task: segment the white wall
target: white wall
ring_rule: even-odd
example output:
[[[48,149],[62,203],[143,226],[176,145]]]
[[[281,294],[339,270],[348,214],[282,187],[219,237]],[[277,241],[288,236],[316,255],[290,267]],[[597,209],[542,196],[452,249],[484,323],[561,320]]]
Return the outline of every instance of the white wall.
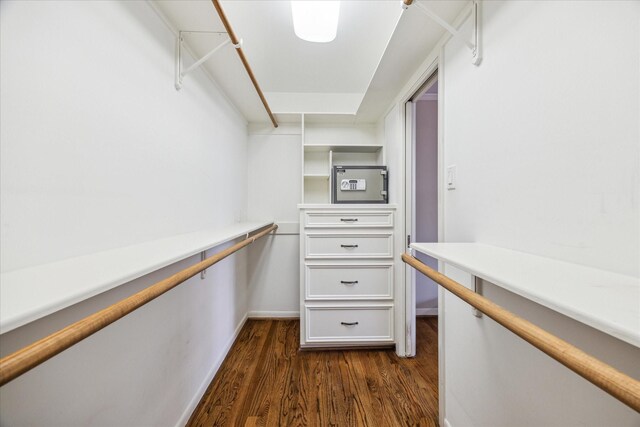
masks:
[[[415,103],[416,116],[415,177],[415,199],[416,219],[415,242],[438,242],[438,198],[437,189],[438,161],[438,100],[423,100]],[[438,286],[429,278],[421,274],[416,274],[416,300],[417,314],[437,314]],[[434,269],[438,269],[438,262],[433,258],[417,252],[416,257]]]
[[[0,389],[0,425],[5,426],[176,426],[185,424],[220,365],[244,321],[247,311],[248,290],[246,274],[246,253],[239,252],[207,270],[206,280],[202,280],[197,276],[18,378]],[[138,291],[199,261],[199,256],[194,256],[0,336],[0,354],[4,356]],[[210,251],[222,250],[223,245]]]
[[[484,60],[479,67],[472,66],[470,52],[462,43],[467,34],[452,39],[445,48],[443,89],[445,165],[457,164],[457,190],[445,192],[445,240],[450,242],[471,241],[486,243],[630,275],[640,276],[640,213],[639,208],[640,132],[640,2],[490,2],[484,2]],[[567,426],[638,425],[639,415],[485,318],[475,319],[468,308],[449,295],[445,296],[446,417],[452,427],[472,425],[483,426]],[[488,284],[484,291],[490,298],[638,378],[640,350]],[[448,266],[445,272],[470,280]]]
[[[302,165],[301,161],[302,149],[301,125],[283,123],[276,130],[269,126],[251,125],[248,148],[248,215],[250,219],[273,219],[279,226],[277,234],[258,241],[248,249],[248,276],[250,293],[249,312],[250,317],[287,317],[299,315],[299,243],[298,206],[301,196]]]
[[[235,162],[246,157],[246,133],[242,120],[204,77],[188,78],[182,91],[173,89],[174,38],[147,5],[112,2],[55,2],[3,2],[1,130],[2,147],[2,267],[5,271],[205,228],[212,225],[233,222],[236,214],[241,216],[246,202],[245,193],[232,186],[220,185],[220,176],[233,177],[242,189],[246,184],[243,162]]]
[[[443,341],[445,346],[445,417],[451,427],[485,426],[490,427],[528,427],[638,426],[639,414],[486,317],[478,319],[472,313],[470,306],[447,292],[444,301]],[[640,349],[497,287],[487,282],[482,282],[483,295],[502,306],[635,378],[640,378]],[[471,289],[472,283],[471,275],[447,264],[443,273]]]
[[[640,276],[639,139],[639,3],[602,1],[578,2],[519,2],[486,2],[484,21],[485,57],[480,67],[469,66],[469,53],[458,38],[448,44],[445,54],[445,111],[446,165],[457,163],[459,189],[447,193],[447,237],[448,241],[474,240],[552,257],[630,275]]]
[[[146,2],[1,2],[0,7],[0,45],[1,235],[2,272],[192,231],[226,225],[243,216],[246,209],[246,174],[247,135],[245,122],[200,71],[190,75],[179,93],[173,87],[175,37]],[[248,295],[244,254],[239,254],[210,269],[206,281],[196,278],[0,389],[0,425],[176,425],[196,402],[247,312]],[[195,256],[0,337],[3,354],[61,327],[195,261]]]

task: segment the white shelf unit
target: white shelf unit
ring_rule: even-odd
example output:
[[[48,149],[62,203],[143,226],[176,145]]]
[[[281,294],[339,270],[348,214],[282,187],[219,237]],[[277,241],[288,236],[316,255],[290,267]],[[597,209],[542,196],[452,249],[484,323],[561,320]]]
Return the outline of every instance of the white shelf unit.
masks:
[[[343,166],[359,166],[384,165],[384,151],[383,146],[375,144],[369,145],[353,145],[349,146],[331,145],[304,145],[303,156],[303,203],[331,204],[331,172],[334,165]]]
[[[306,123],[303,116],[302,125],[303,151],[302,158],[303,183],[302,188],[302,204],[331,204],[331,173],[333,165],[352,166],[385,165],[385,153],[383,145],[379,142],[375,127],[370,125],[352,125],[316,123]]]
[[[301,348],[332,348],[366,346],[392,346],[395,342],[395,325],[394,273],[396,266],[394,258],[394,229],[395,206],[384,204],[331,204],[332,166],[386,166],[385,152],[379,128],[373,125],[334,123],[323,121],[306,122],[302,117],[302,203],[300,207],[300,290]]]
[[[333,165],[355,166],[378,165],[386,165],[385,152],[377,128],[373,125],[316,122],[310,123],[304,118],[317,118],[316,116],[302,115],[302,140],[303,144],[302,157],[302,195],[301,199],[303,204],[331,204],[331,173]]]

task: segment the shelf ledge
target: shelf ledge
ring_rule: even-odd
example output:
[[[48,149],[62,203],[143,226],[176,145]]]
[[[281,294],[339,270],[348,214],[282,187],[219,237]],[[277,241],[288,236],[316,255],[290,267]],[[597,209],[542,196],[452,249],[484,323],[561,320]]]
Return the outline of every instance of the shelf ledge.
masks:
[[[303,203],[297,205],[298,209],[311,209],[334,210],[343,210],[347,209],[352,210],[388,210],[390,209],[395,210],[398,206],[395,204],[385,204],[381,203],[375,204],[341,204],[319,203]]]
[[[580,322],[635,346],[640,348],[640,279],[633,277],[493,246],[476,243],[412,243],[411,248],[468,272],[480,278]]]
[[[91,254],[33,267],[6,272],[0,275],[0,335],[31,322],[63,309],[206,250],[243,236],[272,223],[272,221],[238,223],[225,227],[179,235],[131,246]]]
[[[346,145],[334,144],[331,145],[327,144],[306,144],[303,146],[305,152],[327,152],[332,151],[342,153],[342,152],[353,153],[375,153],[382,150],[383,146],[379,144]]]

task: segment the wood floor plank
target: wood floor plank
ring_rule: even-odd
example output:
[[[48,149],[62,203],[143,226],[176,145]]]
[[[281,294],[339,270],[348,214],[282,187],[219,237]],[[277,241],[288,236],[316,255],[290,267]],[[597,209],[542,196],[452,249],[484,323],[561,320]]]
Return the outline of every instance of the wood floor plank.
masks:
[[[249,383],[250,385],[242,405],[242,409],[238,412],[237,425],[243,425],[246,418],[255,418],[254,422],[258,425],[263,425],[263,419],[268,413],[272,395],[270,392],[275,382],[274,376],[275,372],[272,365],[273,359],[273,352],[278,350],[278,346],[274,342],[277,326],[274,322],[269,322],[270,324],[266,344],[256,350],[259,350],[254,354],[257,364]]]
[[[380,405],[376,404],[375,400],[371,398],[373,394],[367,379],[367,372],[362,361],[368,352],[363,352],[357,357],[352,357],[352,369],[346,371],[344,375],[348,376],[353,384],[355,394],[354,399],[356,403],[359,416],[358,425],[374,425],[384,419],[384,414],[380,409]],[[369,399],[359,399],[358,396],[369,396]]]
[[[243,402],[250,385],[249,380],[259,360],[255,356],[255,348],[264,346],[270,326],[269,322],[247,321],[232,348],[190,419],[188,425],[192,426],[233,425],[237,409]]]
[[[391,350],[298,351],[299,322],[295,320],[251,320],[247,322],[225,361],[190,419],[188,426],[438,426],[438,405],[437,318],[419,318],[417,322],[417,358],[400,358]]]
[[[278,342],[282,342],[283,351],[278,353],[280,362],[279,370],[282,374],[281,392],[279,394],[280,400],[280,404],[274,406],[267,419],[267,425],[304,425],[297,422],[298,396],[300,395],[299,382],[300,373],[298,355],[298,320],[290,320],[282,323],[284,327],[280,329],[280,338]]]
[[[365,374],[365,380],[367,384],[368,392],[368,399],[373,407],[378,408],[375,412],[378,425],[399,425],[398,419],[396,415],[393,407],[395,403],[389,396],[384,384],[384,378],[387,374],[385,369],[380,370],[379,356],[378,352],[370,351],[362,358],[359,359],[364,368]]]

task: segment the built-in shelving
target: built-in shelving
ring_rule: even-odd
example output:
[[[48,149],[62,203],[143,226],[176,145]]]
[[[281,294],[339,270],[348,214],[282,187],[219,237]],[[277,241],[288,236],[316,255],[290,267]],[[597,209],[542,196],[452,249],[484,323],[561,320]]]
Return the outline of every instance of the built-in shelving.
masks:
[[[302,203],[298,205],[300,212],[300,231],[301,259],[300,263],[301,305],[300,319],[301,347],[310,348],[393,345],[395,334],[395,263],[393,250],[395,243],[394,219],[396,206],[385,204],[331,204],[331,194],[334,166],[385,166],[385,152],[379,126],[321,122],[307,123],[302,116]]]
[[[375,127],[370,125],[355,125],[316,123],[305,123],[304,117],[302,121],[303,147],[303,174],[302,203],[329,204],[331,199],[331,181],[332,169],[334,165],[349,166],[385,165],[385,154],[383,145],[379,142]]]
[[[303,163],[303,203],[330,203],[331,197],[331,172],[334,165],[347,166],[357,166],[384,165],[384,151],[381,145],[370,144],[372,145],[356,145],[352,146],[340,145],[304,145]]]

